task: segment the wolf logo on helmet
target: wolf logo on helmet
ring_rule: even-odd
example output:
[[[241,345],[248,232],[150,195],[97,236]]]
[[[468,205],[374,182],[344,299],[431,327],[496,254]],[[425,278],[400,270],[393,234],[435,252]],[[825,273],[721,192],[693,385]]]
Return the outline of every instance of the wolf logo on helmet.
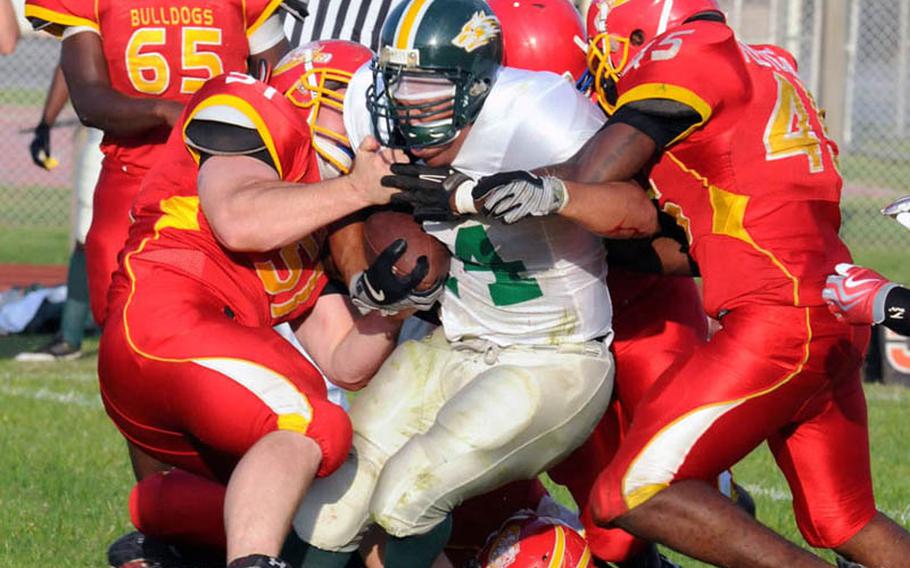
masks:
[[[499,23],[495,16],[488,15],[482,12],[476,12],[467,23],[464,24],[461,31],[452,41],[453,44],[464,49],[469,52],[489,43],[500,31]]]
[[[374,133],[383,145],[396,148],[418,148],[441,145],[451,141],[463,127],[474,122],[495,80],[503,58],[503,45],[499,22],[490,7],[481,0],[412,0],[400,4],[389,15],[382,29],[379,58],[373,62],[373,84],[367,93],[367,106],[371,115]]]

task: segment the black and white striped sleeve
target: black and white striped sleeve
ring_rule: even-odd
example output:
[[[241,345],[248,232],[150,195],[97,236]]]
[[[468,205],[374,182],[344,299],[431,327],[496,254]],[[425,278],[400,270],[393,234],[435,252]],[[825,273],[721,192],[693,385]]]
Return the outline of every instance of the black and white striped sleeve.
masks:
[[[296,46],[320,39],[342,39],[360,43],[374,50],[378,50],[381,28],[390,10],[402,0],[307,0],[307,15],[302,22],[292,17],[285,17],[285,32],[292,46]]]

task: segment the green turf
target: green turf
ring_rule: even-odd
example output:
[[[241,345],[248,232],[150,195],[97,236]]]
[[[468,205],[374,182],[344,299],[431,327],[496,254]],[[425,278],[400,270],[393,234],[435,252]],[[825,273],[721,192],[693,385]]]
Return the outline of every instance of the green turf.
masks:
[[[96,567],[104,565],[104,551],[111,540],[129,528],[126,500],[131,483],[131,475],[123,442],[105,415],[98,396],[94,355],[78,361],[47,364],[21,364],[7,358],[20,347],[33,347],[48,338],[0,338],[0,428],[0,562],[0,566],[55,566]],[[85,346],[91,353],[96,349],[97,341],[89,339]]]
[[[76,567],[101,567],[106,546],[129,527],[126,500],[132,481],[122,440],[105,415],[98,398],[95,374],[97,339],[88,339],[85,346],[90,356],[75,362],[44,364],[22,364],[10,360],[19,349],[35,347],[48,337],[0,337],[0,526],[0,566],[46,565]],[[894,386],[868,385],[874,476],[879,506],[905,525],[910,519],[910,486],[904,482],[910,477],[910,454],[903,443],[910,432],[906,418],[910,409],[910,390]],[[787,487],[765,448],[760,448],[734,469],[736,479],[754,494],[761,520],[790,539],[803,543],[792,520]],[[704,565],[673,555],[687,567]]]
[[[26,233],[21,229],[11,228],[0,225],[0,264],[47,264],[62,265],[67,264],[70,252],[69,243],[69,228],[63,227],[33,228]]]

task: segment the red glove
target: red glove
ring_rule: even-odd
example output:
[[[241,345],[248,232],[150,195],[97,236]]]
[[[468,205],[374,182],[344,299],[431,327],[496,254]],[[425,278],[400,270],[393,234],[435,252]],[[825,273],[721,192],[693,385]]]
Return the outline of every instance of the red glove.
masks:
[[[836,274],[828,275],[822,295],[832,313],[838,318],[855,325],[869,325],[882,322],[885,318],[885,300],[889,291],[898,285],[889,281],[873,270],[852,264],[842,263],[835,266]]]

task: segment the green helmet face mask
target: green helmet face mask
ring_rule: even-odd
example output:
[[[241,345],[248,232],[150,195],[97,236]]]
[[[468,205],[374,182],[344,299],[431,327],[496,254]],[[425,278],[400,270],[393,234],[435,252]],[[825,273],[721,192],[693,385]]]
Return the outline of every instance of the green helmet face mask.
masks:
[[[503,55],[502,38],[499,23],[492,11],[482,0],[410,0],[399,5],[391,12],[383,26],[379,56],[372,63],[373,83],[367,93],[367,106],[371,116],[374,133],[383,145],[396,148],[413,149],[446,144],[455,138],[461,129],[475,120],[495,80]]]

